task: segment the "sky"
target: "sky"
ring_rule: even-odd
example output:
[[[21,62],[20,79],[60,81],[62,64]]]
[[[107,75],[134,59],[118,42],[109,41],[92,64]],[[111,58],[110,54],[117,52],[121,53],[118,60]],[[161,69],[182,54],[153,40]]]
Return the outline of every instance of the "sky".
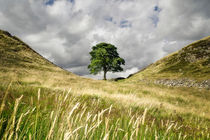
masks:
[[[59,66],[76,74],[97,79],[102,79],[102,73],[95,75],[90,75],[87,67],[90,62],[90,57],[89,53],[92,47],[98,43],[103,42],[111,43],[117,47],[120,57],[125,59],[124,71],[116,73],[108,73],[107,78],[126,77],[131,74],[136,72],[148,65],[169,54],[180,49],[186,45],[194,41],[210,35],[210,0],[0,0],[0,29],[6,30],[20,38],[43,56]]]

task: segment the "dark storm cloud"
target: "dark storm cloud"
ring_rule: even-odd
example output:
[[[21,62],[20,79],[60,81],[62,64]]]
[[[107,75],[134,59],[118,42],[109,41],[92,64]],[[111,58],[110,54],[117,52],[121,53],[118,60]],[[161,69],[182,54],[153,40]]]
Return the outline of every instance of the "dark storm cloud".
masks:
[[[81,0],[0,0],[0,28],[9,31],[22,39],[38,52],[58,65],[73,72],[81,75],[90,76],[87,67],[89,63],[91,47],[97,43],[102,42],[108,42],[114,44],[118,49],[120,56],[124,58],[127,64],[124,67],[125,71],[120,73],[109,73],[109,77],[126,76],[137,71],[142,68],[166,55],[183,47],[189,43],[209,35],[210,31],[210,4],[209,0],[176,0],[172,1],[166,0],[143,0],[139,1],[135,0],[100,0],[89,0],[87,1]],[[94,77],[97,79],[100,75]]]

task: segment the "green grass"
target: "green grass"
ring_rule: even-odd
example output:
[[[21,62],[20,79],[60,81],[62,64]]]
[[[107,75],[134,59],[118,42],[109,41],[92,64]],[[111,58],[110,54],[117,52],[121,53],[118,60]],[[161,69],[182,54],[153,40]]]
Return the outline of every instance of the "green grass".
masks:
[[[3,139],[79,139],[153,139],[209,139],[209,127],[210,123],[209,120],[204,118],[195,116],[191,114],[170,113],[162,107],[153,107],[147,108],[136,106],[124,106],[113,100],[106,98],[102,98],[98,96],[86,95],[87,94],[79,95],[75,94],[71,91],[52,90],[47,88],[27,86],[18,84],[12,84],[8,89],[5,85],[1,85],[1,91],[4,95],[1,99],[2,106],[5,103],[4,107],[0,114],[0,138]]]

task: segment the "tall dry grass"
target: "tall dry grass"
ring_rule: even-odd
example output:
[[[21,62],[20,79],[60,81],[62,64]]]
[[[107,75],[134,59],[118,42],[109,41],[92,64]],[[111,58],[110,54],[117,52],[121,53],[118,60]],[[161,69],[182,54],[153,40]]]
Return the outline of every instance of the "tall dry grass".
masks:
[[[209,139],[210,137],[208,124],[205,129],[194,129],[192,133],[186,128],[189,126],[184,126],[184,123],[171,119],[164,119],[160,117],[151,117],[151,108],[146,108],[142,111],[135,111],[131,108],[123,108],[114,103],[107,103],[102,99],[92,96],[81,95],[75,96],[71,90],[67,91],[59,92],[54,91],[54,93],[46,94],[42,90],[38,89],[38,94],[35,96],[30,98],[30,102],[26,103],[23,96],[21,94],[15,101],[14,105],[11,105],[11,113],[7,114],[6,106],[4,105],[7,101],[7,97],[9,92],[9,87],[5,92],[1,107],[2,109],[0,119],[0,135],[1,139],[13,139],[17,140],[28,139],[57,139],[72,140],[101,139],[105,140],[120,139],[189,139]],[[205,126],[201,124],[195,127],[203,128]],[[48,102],[44,99],[50,100]]]

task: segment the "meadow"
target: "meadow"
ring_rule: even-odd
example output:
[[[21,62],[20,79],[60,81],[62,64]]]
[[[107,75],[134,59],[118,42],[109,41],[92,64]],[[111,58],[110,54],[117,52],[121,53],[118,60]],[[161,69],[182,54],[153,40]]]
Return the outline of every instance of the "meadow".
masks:
[[[77,86],[73,86],[65,89],[44,87],[25,83],[15,82],[10,83],[6,82],[1,85],[1,108],[0,113],[1,117],[0,122],[0,135],[1,139],[63,139],[111,139],[185,139],[210,139],[210,133],[209,97],[205,90],[198,90],[199,95],[190,94],[189,89],[182,90],[183,88],[177,90],[167,87],[152,85],[147,87],[142,83],[139,88],[132,87],[126,82],[101,81],[97,84],[83,86],[82,90]],[[188,93],[189,99],[184,98]],[[183,91],[180,93],[174,94],[175,91],[178,92]]]

